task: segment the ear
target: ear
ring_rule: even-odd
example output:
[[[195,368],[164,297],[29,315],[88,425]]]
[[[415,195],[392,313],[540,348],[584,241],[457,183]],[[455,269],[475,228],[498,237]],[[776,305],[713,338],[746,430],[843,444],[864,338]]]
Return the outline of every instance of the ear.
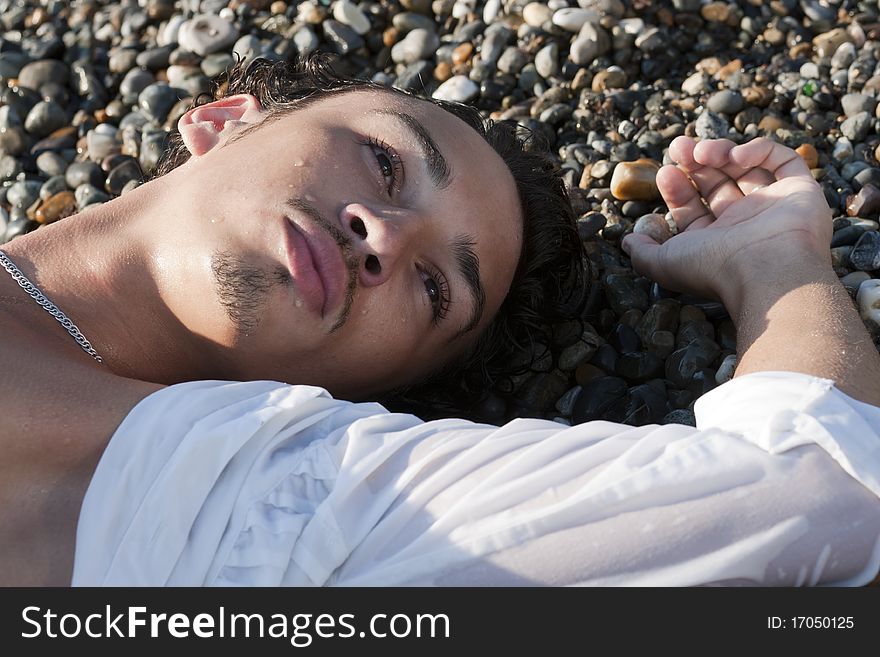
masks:
[[[201,156],[213,149],[233,131],[244,125],[258,123],[265,116],[260,104],[254,96],[247,94],[238,94],[202,105],[186,112],[178,122],[178,128],[185,146],[193,156]]]

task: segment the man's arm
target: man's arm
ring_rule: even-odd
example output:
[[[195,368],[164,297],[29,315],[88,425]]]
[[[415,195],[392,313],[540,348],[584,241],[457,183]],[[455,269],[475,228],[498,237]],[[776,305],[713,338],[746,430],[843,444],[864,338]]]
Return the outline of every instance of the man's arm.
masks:
[[[792,150],[763,138],[738,146],[727,140],[698,142],[681,136],[671,144],[669,154],[677,166],[665,166],[657,175],[657,184],[669,207],[679,233],[661,244],[644,234],[627,235],[623,245],[637,270],[669,288],[721,299],[736,325],[739,354],[738,376],[756,371],[794,371],[834,380],[839,389],[857,399],[880,407],[880,358],[847,293],[832,270],[828,251],[832,230],[831,214],[822,192],[803,160]]]

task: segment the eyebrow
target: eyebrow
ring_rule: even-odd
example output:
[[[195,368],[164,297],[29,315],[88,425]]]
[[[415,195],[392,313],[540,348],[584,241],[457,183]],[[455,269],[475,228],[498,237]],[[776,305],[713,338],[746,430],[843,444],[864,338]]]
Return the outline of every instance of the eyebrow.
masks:
[[[479,323],[484,311],[486,300],[486,293],[480,277],[479,260],[474,250],[474,240],[472,236],[464,234],[455,237],[449,246],[455,257],[457,269],[461,277],[465,282],[471,294],[473,301],[473,308],[470,318],[463,328],[453,335],[450,341],[457,339],[475,328]]]
[[[398,120],[407,130],[420,147],[422,159],[425,161],[429,175],[435,187],[439,190],[447,188],[451,182],[452,171],[450,165],[425,127],[413,116],[401,111],[386,108],[375,110],[375,114],[388,115]]]

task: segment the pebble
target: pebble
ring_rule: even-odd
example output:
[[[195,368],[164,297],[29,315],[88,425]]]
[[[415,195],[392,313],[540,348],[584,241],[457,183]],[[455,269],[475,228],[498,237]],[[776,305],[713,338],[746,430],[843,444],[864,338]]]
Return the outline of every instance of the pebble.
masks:
[[[653,160],[642,158],[632,162],[620,162],[615,166],[610,185],[611,192],[614,198],[621,200],[632,200],[651,201],[659,198],[659,191],[656,184],[656,175],[660,165]]]
[[[808,143],[804,143],[796,148],[796,152],[802,157],[810,169],[814,169],[818,167],[818,153],[815,148],[815,147]]]
[[[634,233],[644,234],[650,237],[659,244],[661,244],[668,240],[672,235],[670,228],[663,215],[655,213],[650,213],[641,217],[637,220],[633,230]]]
[[[180,48],[187,50],[202,56],[219,51],[234,44],[238,37],[238,31],[233,24],[217,15],[209,14],[200,14],[182,23],[179,27],[177,34],[177,40]]]
[[[333,16],[336,20],[349,26],[356,32],[361,35],[365,35],[369,32],[371,25],[368,17],[358,6],[349,0],[336,0],[333,9]]]
[[[700,114],[695,123],[695,129],[696,135],[702,139],[713,139],[726,138],[730,130],[730,125],[727,119],[722,115],[710,110],[706,110]]]
[[[70,69],[62,63],[53,59],[46,59],[29,63],[22,67],[18,76],[18,84],[26,88],[36,91],[40,89],[42,85],[48,82],[56,82],[60,84],[66,84],[70,76]]]
[[[707,103],[708,109],[712,112],[731,115],[736,113],[742,110],[745,104],[743,96],[739,92],[726,89],[717,92],[710,97]]]
[[[28,113],[24,123],[24,127],[27,132],[36,137],[44,137],[67,124],[68,118],[66,113],[58,104],[53,101],[40,101]]]
[[[878,335],[878,330],[880,330],[880,279],[872,279],[864,281],[859,287],[856,297],[856,302],[858,306],[861,318],[870,326],[875,336]]]
[[[871,230],[863,233],[853,247],[849,255],[850,262],[855,269],[863,271],[874,271],[880,269],[880,232],[875,230]]]
[[[880,189],[872,184],[869,183],[862,186],[858,192],[847,201],[846,210],[847,215],[855,217],[871,218],[880,214]]]
[[[861,142],[867,135],[872,126],[872,116],[863,110],[846,119],[840,126],[841,133],[850,140],[854,142]]]
[[[598,22],[600,17],[596,12],[587,9],[579,8],[562,8],[553,13],[552,20],[553,24],[569,32],[578,33],[585,24],[589,22]]]
[[[466,102],[476,97],[480,91],[480,87],[466,76],[462,75],[456,75],[441,84],[432,95],[434,99],[458,102]]]
[[[69,191],[60,191],[44,201],[35,212],[35,220],[41,224],[48,224],[69,216],[75,214],[78,210],[78,206],[73,192]]]

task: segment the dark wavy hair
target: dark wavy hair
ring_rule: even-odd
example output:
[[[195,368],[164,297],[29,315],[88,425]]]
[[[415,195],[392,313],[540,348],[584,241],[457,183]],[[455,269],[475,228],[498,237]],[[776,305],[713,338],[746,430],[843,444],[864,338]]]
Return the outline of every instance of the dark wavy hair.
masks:
[[[292,63],[259,59],[237,64],[215,80],[215,91],[195,99],[194,106],[239,93],[253,94],[270,116],[253,128],[308,106],[329,94],[362,89],[374,89],[428,101],[451,113],[473,129],[504,159],[516,183],[524,223],[522,249],[509,292],[495,317],[464,356],[444,366],[423,382],[387,392],[380,400],[391,409],[413,412],[425,418],[469,413],[472,407],[503,379],[528,371],[531,362],[523,354],[534,354],[536,345],[551,345],[550,333],[553,322],[580,316],[589,287],[588,264],[566,189],[554,164],[534,135],[514,122],[483,120],[478,110],[467,105],[427,98],[369,81],[337,75],[327,54],[315,54]],[[173,134],[155,175],[163,175],[185,162],[190,156],[178,132]]]

